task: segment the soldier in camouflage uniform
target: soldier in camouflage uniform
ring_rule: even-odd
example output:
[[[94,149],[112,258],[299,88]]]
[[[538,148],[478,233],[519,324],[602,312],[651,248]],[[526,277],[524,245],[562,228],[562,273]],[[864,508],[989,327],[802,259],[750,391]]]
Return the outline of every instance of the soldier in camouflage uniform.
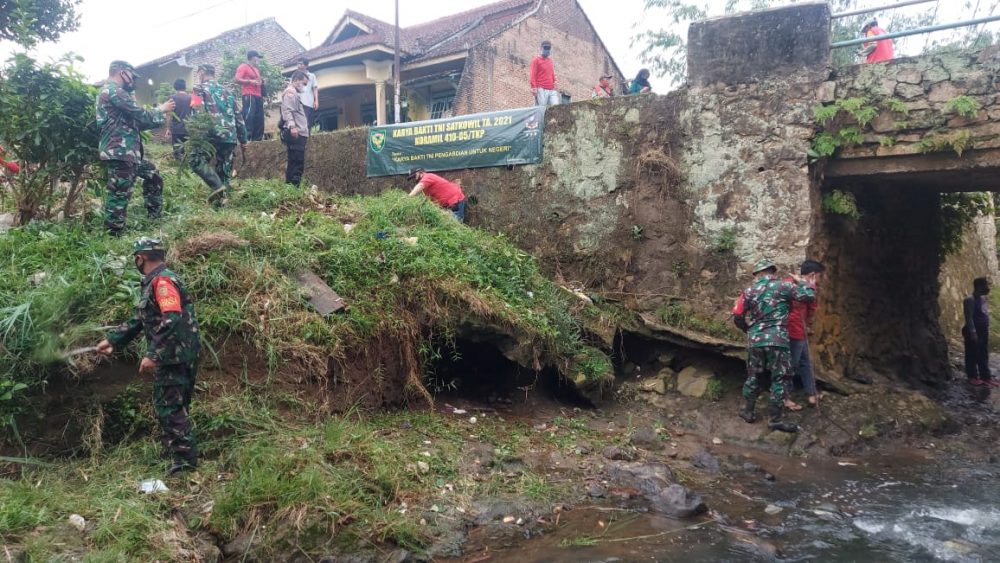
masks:
[[[145,160],[140,135],[141,131],[155,128],[164,124],[165,114],[174,111],[175,103],[170,100],[151,111],[138,106],[133,93],[138,75],[129,63],[122,61],[112,61],[109,70],[109,76],[97,97],[96,104],[96,122],[100,130],[99,153],[100,159],[108,164],[108,181],[105,208],[105,227],[111,235],[120,236],[125,229],[127,210],[136,178],[143,178],[143,194],[148,215],[152,218],[159,217],[162,207],[163,180],[153,164]]]
[[[815,301],[815,290],[799,276],[791,276],[794,281],[784,281],[776,276],[777,268],[773,262],[767,259],[760,259],[754,267],[755,282],[741,294],[732,312],[737,325],[748,333],[747,376],[743,390],[746,405],[740,415],[747,423],[755,422],[755,405],[760,386],[759,381],[764,372],[770,372],[771,390],[769,403],[770,429],[788,432],[798,432],[798,426],[783,419],[783,413],[786,388],[793,374],[789,344],[787,324],[793,301],[810,302]]]
[[[207,183],[211,190],[209,199],[213,204],[220,205],[230,184],[232,173],[232,160],[237,142],[245,147],[247,140],[247,132],[237,97],[232,91],[216,82],[214,65],[202,64],[197,69],[199,83],[192,91],[201,100],[193,105],[193,113],[206,113],[214,118],[215,125],[208,138],[214,149],[214,157],[203,148],[194,147],[191,157],[192,169]]]
[[[115,348],[124,347],[141,332],[145,333],[147,349],[139,367],[140,374],[154,373],[153,395],[154,405],[161,429],[161,441],[167,454],[171,459],[168,475],[197,467],[197,452],[188,411],[195,382],[200,348],[199,328],[192,300],[184,284],[165,264],[165,249],[160,240],[143,237],[134,244],[135,265],[143,275],[141,298],[132,318],[108,333],[106,338],[97,347],[100,353],[111,354]]]

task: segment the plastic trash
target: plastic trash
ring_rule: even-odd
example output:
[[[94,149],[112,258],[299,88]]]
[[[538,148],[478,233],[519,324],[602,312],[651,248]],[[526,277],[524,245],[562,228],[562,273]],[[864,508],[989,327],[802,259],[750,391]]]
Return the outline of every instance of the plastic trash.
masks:
[[[169,489],[164,482],[158,479],[147,479],[139,483],[139,491],[143,493],[148,494],[159,492],[168,492]]]

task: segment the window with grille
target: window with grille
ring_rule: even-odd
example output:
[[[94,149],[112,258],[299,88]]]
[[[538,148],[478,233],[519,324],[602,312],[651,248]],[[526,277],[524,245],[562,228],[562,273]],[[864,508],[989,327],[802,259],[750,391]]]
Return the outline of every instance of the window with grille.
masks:
[[[450,94],[436,97],[432,99],[431,112],[431,119],[436,119],[452,117],[452,109],[455,96],[453,92]]]

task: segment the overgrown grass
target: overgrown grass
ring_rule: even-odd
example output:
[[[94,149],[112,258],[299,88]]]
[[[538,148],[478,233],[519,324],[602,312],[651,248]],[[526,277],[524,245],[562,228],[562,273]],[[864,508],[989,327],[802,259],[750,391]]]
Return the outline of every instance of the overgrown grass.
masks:
[[[656,314],[664,324],[678,328],[696,331],[714,337],[728,339],[734,341],[740,341],[743,337],[735,327],[729,323],[718,319],[707,317],[697,313],[682,303],[678,302],[672,302],[657,309]]]
[[[325,372],[328,357],[343,358],[348,351],[380,338],[412,344],[408,349],[419,350],[427,332],[447,333],[470,316],[508,327],[536,348],[543,361],[568,366],[567,373],[594,381],[605,381],[611,371],[605,355],[583,344],[577,316],[586,306],[541,275],[535,260],[500,237],[462,226],[424,198],[409,198],[400,190],[369,198],[335,198],[311,193],[273,181],[243,180],[223,211],[212,210],[204,199],[207,191],[197,178],[167,171],[165,217],[154,222],[143,217],[139,201],[134,201],[129,218],[129,237],[115,239],[103,234],[99,216],[76,222],[35,224],[0,236],[0,353],[0,379],[35,385],[45,378],[60,350],[96,342],[101,335],[99,328],[127,318],[138,294],[138,276],[131,264],[130,240],[141,235],[163,237],[170,248],[170,266],[182,276],[194,296],[205,342],[213,349],[230,340],[244,341],[266,358],[273,372],[295,368],[317,376]],[[324,318],[312,312],[291,276],[304,269],[314,270],[351,304],[349,314]]]
[[[464,418],[424,412],[404,412],[369,415],[353,412],[341,417],[323,417],[309,403],[286,397],[278,401],[270,387],[252,384],[212,402],[195,402],[194,414],[203,453],[200,472],[166,480],[171,491],[145,496],[135,489],[142,479],[158,476],[163,467],[152,441],[147,438],[114,447],[99,455],[61,462],[58,467],[28,470],[18,479],[0,479],[0,542],[31,560],[54,560],[74,553],[90,560],[190,560],[201,543],[252,537],[254,558],[266,560],[300,551],[314,557],[337,553],[354,553],[376,543],[422,552],[442,528],[426,515],[436,506],[443,523],[460,520],[476,498],[517,497],[545,504],[566,493],[566,486],[526,469],[515,474],[496,467],[479,479],[462,470],[466,435],[470,433],[515,459],[543,446],[547,438],[523,426],[483,415],[474,426]],[[83,535],[68,526],[70,514],[81,514],[89,524]]]
[[[164,218],[146,220],[137,197],[130,211],[128,238],[114,239],[102,233],[101,218],[93,214],[80,221],[35,224],[0,236],[0,385],[2,410],[23,402],[24,394],[67,365],[59,361],[60,351],[97,342],[104,327],[128,318],[138,296],[139,276],[131,264],[131,241],[141,235],[165,238],[171,267],[181,275],[194,297],[206,348],[202,365],[228,359],[214,356],[227,343],[266,359],[271,377],[259,384],[244,378],[238,391],[206,379],[192,409],[202,456],[200,472],[188,478],[168,480],[171,492],[147,496],[135,491],[139,480],[162,475],[163,463],[153,442],[148,392],[129,387],[94,414],[94,432],[82,449],[90,457],[59,460],[54,467],[26,465],[15,479],[0,479],[0,542],[33,561],[77,557],[91,561],[192,560],[200,546],[221,539],[253,538],[255,558],[262,561],[300,551],[311,557],[385,543],[421,552],[438,530],[428,508],[437,503],[453,522],[463,518],[454,508],[469,505],[475,495],[517,496],[541,503],[564,493],[562,486],[529,471],[510,474],[498,469],[479,481],[460,470],[467,457],[462,448],[469,433],[511,460],[550,442],[530,429],[483,416],[476,425],[430,413],[351,414],[333,419],[316,405],[277,390],[294,375],[324,376],[328,359],[387,343],[401,353],[434,349],[468,319],[506,329],[578,384],[607,381],[612,367],[606,354],[583,343],[581,326],[605,315],[541,276],[535,260],[500,237],[460,225],[425,199],[394,192],[371,198],[335,198],[268,181],[242,180],[223,211],[212,210],[204,199],[207,191],[196,178],[167,170]],[[313,312],[292,277],[304,268],[316,272],[350,303],[349,313],[325,318]],[[83,535],[68,526],[67,516],[80,513],[90,523]],[[76,367],[82,373],[93,367],[83,357]],[[585,434],[576,427],[566,437]],[[142,353],[141,342],[128,353]]]

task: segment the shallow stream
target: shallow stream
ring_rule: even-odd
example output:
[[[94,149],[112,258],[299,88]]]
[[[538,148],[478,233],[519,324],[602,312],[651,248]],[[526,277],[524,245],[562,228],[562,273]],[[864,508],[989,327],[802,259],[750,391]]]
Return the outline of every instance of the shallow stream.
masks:
[[[724,507],[697,521],[682,521],[605,506],[579,506],[566,513],[556,530],[491,554],[492,561],[555,562],[609,562],[651,561],[664,562],[776,560],[793,561],[935,561],[980,562],[1000,560],[1000,509],[995,502],[1000,496],[1000,466],[971,467],[942,463],[932,465],[900,463],[898,459],[888,464],[842,466],[836,461],[796,468],[792,477],[780,477],[773,482],[760,478],[733,485],[746,504]]]

